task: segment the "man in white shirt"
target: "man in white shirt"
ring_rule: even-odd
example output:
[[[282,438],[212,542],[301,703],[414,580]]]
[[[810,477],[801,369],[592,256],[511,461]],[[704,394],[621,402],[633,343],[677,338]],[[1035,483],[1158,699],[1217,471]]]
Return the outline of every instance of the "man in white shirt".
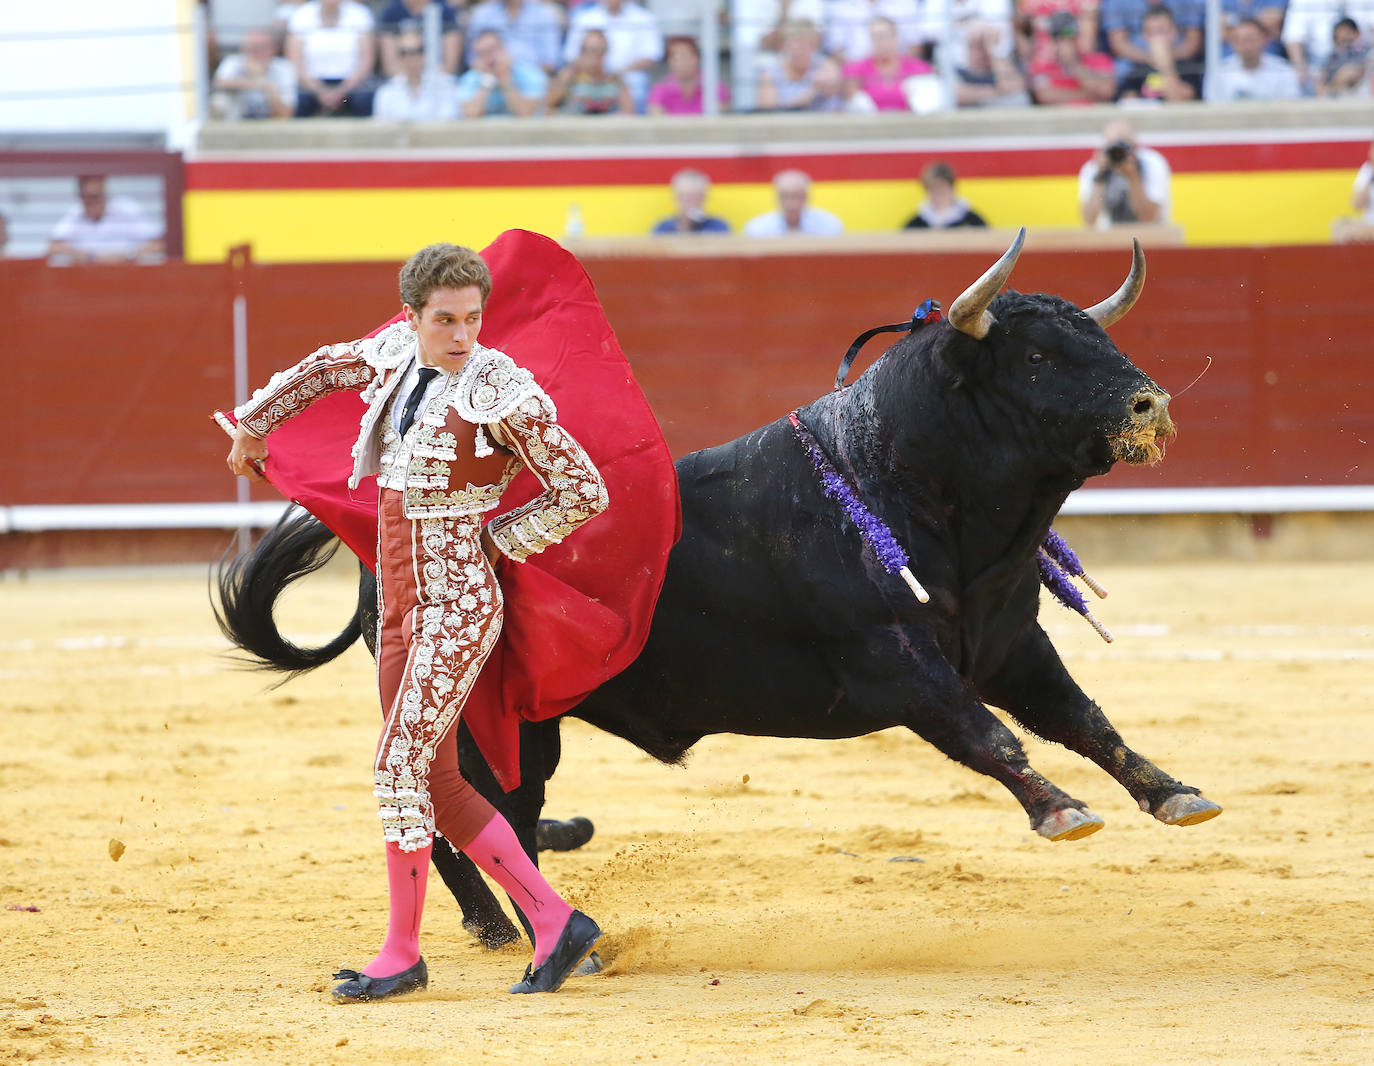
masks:
[[[834,236],[844,232],[844,226],[839,218],[827,211],[807,204],[811,182],[810,176],[799,170],[786,170],[774,175],[773,183],[779,206],[778,210],[754,217],[745,224],[742,232],[746,237],[771,238],[795,235]]]
[[[374,99],[373,118],[385,121],[436,121],[459,118],[457,78],[438,69],[426,70],[424,40],[417,34],[402,34],[397,43],[396,52],[401,71],[381,86]]]
[[[78,202],[59,222],[54,230],[48,253],[49,257],[61,262],[82,263],[107,262],[127,262],[142,256],[156,256],[162,253],[163,245],[156,228],[144,215],[133,200],[124,196],[108,197],[104,175],[86,175],[78,178]]]
[[[1103,145],[1081,169],[1079,176],[1079,205],[1085,225],[1105,230],[1116,224],[1147,223],[1168,223],[1171,219],[1171,169],[1162,154],[1136,143],[1134,130],[1128,121],[1117,119],[1106,123],[1103,134]]]
[[[643,112],[649,91],[650,71],[664,56],[664,39],[657,20],[646,8],[626,0],[599,0],[578,8],[572,13],[564,48],[564,62],[573,63],[580,53],[582,37],[590,29],[600,30],[606,37],[608,48],[604,63],[607,72],[621,76],[633,96],[637,112]]]
[[[248,29],[243,35],[238,53],[225,57],[215,71],[210,102],[212,114],[221,119],[286,118],[294,113],[297,102],[297,79],[294,67],[288,59],[274,55],[275,46],[271,33],[264,29]]]
[[[1242,18],[1233,27],[1231,39],[1233,54],[1222,59],[1216,69],[1206,71],[1204,98],[1210,102],[1226,102],[1240,100],[1265,100],[1294,99],[1301,95],[1298,77],[1289,62],[1266,51],[1268,37],[1261,23],[1253,18]]]

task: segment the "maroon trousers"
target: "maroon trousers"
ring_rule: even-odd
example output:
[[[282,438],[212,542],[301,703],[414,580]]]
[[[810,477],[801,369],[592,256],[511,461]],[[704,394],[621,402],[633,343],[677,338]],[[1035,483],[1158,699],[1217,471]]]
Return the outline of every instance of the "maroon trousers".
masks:
[[[459,772],[454,728],[473,683],[500,634],[504,604],[497,578],[479,543],[483,514],[453,518],[408,519],[403,512],[403,493],[383,488],[379,501],[377,669],[384,720],[374,770],[374,788],[386,840],[409,852],[428,845],[436,829],[461,851],[496,813]]]

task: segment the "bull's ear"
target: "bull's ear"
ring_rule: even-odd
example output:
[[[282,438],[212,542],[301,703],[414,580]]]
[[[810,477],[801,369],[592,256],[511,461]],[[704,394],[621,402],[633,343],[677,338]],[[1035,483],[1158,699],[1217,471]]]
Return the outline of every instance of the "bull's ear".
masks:
[[[983,339],[996,321],[987,308],[1010,276],[1023,245],[1027,229],[1022,226],[1011,246],[989,270],[954,301],[948,313],[948,320],[954,328],[974,338]]]
[[[1131,271],[1126,280],[1116,293],[1107,299],[1087,309],[1085,313],[1104,328],[1109,327],[1124,316],[1136,302],[1143,289],[1146,273],[1145,259],[1139,240],[1133,237],[1133,261]]]

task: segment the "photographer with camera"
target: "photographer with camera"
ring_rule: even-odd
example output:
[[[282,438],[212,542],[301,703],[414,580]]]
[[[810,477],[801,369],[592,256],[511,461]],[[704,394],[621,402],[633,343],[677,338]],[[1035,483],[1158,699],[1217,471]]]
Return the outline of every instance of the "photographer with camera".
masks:
[[[1079,176],[1079,205],[1086,226],[1105,229],[1117,224],[1134,223],[1166,223],[1170,221],[1170,199],[1171,169],[1160,153],[1136,143],[1134,131],[1129,122],[1117,118],[1106,125],[1103,132],[1103,145],[1081,169]]]

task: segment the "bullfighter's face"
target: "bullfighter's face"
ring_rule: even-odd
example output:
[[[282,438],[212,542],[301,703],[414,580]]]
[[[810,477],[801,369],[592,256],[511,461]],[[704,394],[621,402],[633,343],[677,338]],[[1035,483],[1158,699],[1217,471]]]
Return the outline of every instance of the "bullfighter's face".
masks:
[[[418,358],[421,365],[452,373],[462,368],[476,343],[482,325],[484,308],[482,293],[477,286],[469,286],[461,289],[440,288],[433,291],[422,308],[416,309],[406,303],[403,308],[409,328],[417,334]]]

